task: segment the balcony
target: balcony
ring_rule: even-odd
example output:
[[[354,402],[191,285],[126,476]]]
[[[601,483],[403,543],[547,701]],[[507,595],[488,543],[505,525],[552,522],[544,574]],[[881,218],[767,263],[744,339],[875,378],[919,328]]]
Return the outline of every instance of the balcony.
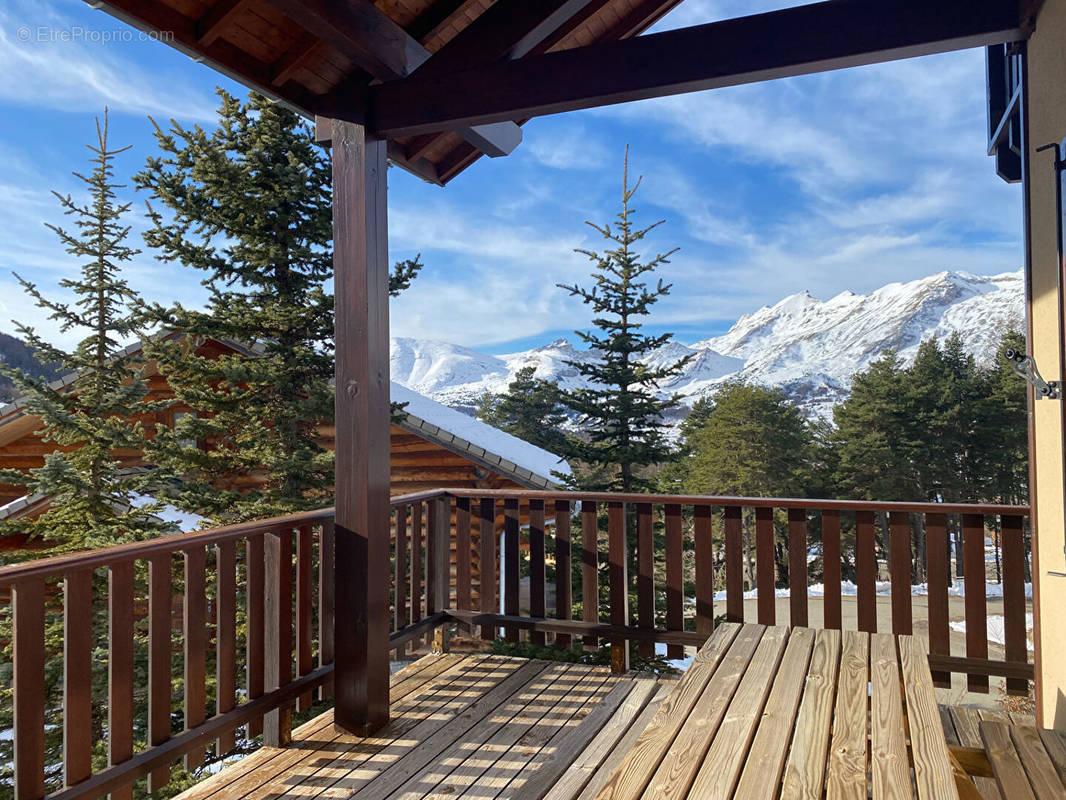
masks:
[[[281,788],[309,796],[372,784],[395,761],[421,751],[420,771],[473,758],[501,709],[541,708],[539,722],[511,730],[514,740],[489,742],[501,764],[525,752],[524,769],[555,776],[562,740],[592,785],[643,729],[672,680],[628,674],[630,655],[681,657],[706,641],[718,625],[741,622],[925,636],[934,682],[987,693],[992,676],[1004,679],[1007,692],[1025,693],[1033,676],[1026,640],[1026,507],[451,489],[392,498],[390,551],[389,646],[398,660],[426,647],[445,654],[453,638],[465,653],[417,660],[392,676],[390,737],[362,739],[334,730],[329,710],[293,730],[293,719],[328,707],[334,678],[335,624],[351,624],[334,600],[347,565],[335,563],[333,511],[322,510],[0,568],[0,591],[10,592],[13,635],[15,794],[20,800],[131,797],[134,783],[145,778],[151,791],[168,785],[178,761],[189,771],[261,742],[265,747],[189,791],[189,799],[220,791],[226,797],[267,796]],[[610,665],[553,664],[475,652],[497,639],[557,647],[609,645]],[[460,760],[448,742],[407,741],[401,734],[421,724],[420,737],[460,714],[470,721]],[[986,577],[987,531],[999,532],[1002,582],[990,593]],[[951,530],[961,531],[964,578],[952,585],[948,543]],[[1003,646],[990,645],[986,631],[989,617],[1003,617]],[[965,634],[953,633],[950,606],[961,591]],[[92,767],[95,741],[107,741],[107,765]],[[745,568],[757,586],[776,589],[745,593]],[[344,766],[353,753],[368,764]],[[925,585],[911,585],[920,568]],[[820,571],[820,588],[807,585]]]

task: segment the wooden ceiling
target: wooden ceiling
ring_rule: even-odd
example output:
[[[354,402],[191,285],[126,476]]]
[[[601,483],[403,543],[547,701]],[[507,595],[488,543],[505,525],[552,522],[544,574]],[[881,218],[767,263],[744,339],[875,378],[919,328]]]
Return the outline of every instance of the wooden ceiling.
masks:
[[[97,0],[93,5],[141,29],[165,34],[160,39],[244,84],[288,104],[309,117],[318,115],[364,122],[364,99],[369,86],[417,75],[429,77],[486,62],[508,60],[630,38],[645,30],[681,0],[382,0],[205,0]],[[430,182],[443,185],[483,155],[504,156],[521,142],[520,119],[443,132],[398,137],[389,141],[389,160]]]

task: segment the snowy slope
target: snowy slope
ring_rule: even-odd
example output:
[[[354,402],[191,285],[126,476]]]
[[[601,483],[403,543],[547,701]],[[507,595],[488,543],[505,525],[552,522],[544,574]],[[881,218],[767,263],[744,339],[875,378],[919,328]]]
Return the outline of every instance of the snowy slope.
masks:
[[[803,291],[740,318],[726,334],[686,346],[677,342],[650,356],[650,361],[671,363],[684,354],[694,356],[682,374],[662,389],[666,393],[682,392],[688,402],[713,391],[725,380],[739,378],[766,385],[781,386],[810,414],[825,414],[848,393],[853,374],[864,369],[886,349],[896,348],[905,362],[913,358],[920,342],[931,337],[942,339],[959,331],[970,353],[987,360],[998,338],[1009,327],[1021,328],[1025,317],[1022,271],[991,276],[945,271],[919,280],[890,284],[865,295],[844,292],[824,302]],[[392,379],[452,407],[471,411],[485,392],[501,393],[520,368],[534,365],[537,376],[571,389],[584,381],[566,361],[594,359],[594,354],[576,349],[564,338],[525,352],[495,356],[440,342],[414,339],[392,340]]]

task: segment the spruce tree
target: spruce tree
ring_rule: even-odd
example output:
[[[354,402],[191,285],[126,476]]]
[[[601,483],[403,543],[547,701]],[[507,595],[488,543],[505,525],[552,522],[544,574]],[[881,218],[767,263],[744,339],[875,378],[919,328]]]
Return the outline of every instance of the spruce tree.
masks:
[[[123,353],[124,342],[143,336],[143,320],[137,309],[139,298],[122,275],[124,267],[140,253],[126,244],[130,229],[125,221],[131,204],[118,201],[114,170],[115,157],[129,149],[109,146],[107,112],[96,124],[97,142],[89,145],[93,167],[89,174],[73,173],[88,188],[86,201],[54,192],[64,213],[73,219],[72,229],[46,223],[80,267],[79,276],[60,280],[59,287],[74,295],[73,303],[50,299],[33,283],[15,275],[36,305],[47,312],[62,333],[83,332],[83,337],[71,351],[53,344],[29,326],[15,323],[37,359],[75,380],[64,388],[52,388],[46,379],[0,362],[0,373],[11,380],[28,413],[39,417],[43,442],[55,448],[42,466],[25,474],[15,470],[0,470],[0,482],[25,486],[28,494],[52,498],[46,511],[35,518],[0,524],[0,531],[25,533],[50,543],[53,553],[145,539],[174,529],[154,515],[158,503],[144,503],[140,495],[155,493],[162,481],[155,472],[125,469],[116,453],[144,450],[147,432],[140,421],[165,407],[169,401],[149,401],[143,366]]]
[[[148,159],[145,169],[136,176],[137,186],[150,192],[149,215],[153,225],[144,238],[163,261],[200,271],[209,294],[206,310],[156,307],[153,314],[165,327],[184,335],[154,342],[149,354],[159,361],[178,400],[196,411],[159,435],[151,455],[184,479],[173,500],[184,509],[222,522],[263,517],[329,504],[333,485],[333,456],[320,441],[318,425],[332,419],[333,299],[326,286],[332,275],[330,166],[328,156],[314,144],[305,123],[294,113],[253,92],[245,103],[220,90],[219,125],[211,132],[174,123],[168,132],[156,125],[155,137],[162,155]],[[207,338],[238,343],[249,352],[215,358],[194,351]],[[252,486],[236,486],[234,480],[256,479]],[[204,449],[187,446],[193,440],[206,443]]]
[[[477,415],[478,419],[550,452],[562,454],[567,446],[567,435],[561,428],[568,418],[559,398],[560,393],[557,385],[535,377],[536,367],[530,366],[519,369],[504,395],[488,395],[481,400]]]
[[[662,220],[642,228],[633,224],[631,201],[641,182],[639,177],[631,188],[628,182],[628,146],[623,169],[622,207],[613,226],[585,222],[610,243],[602,252],[579,249],[594,264],[592,287],[558,284],[593,310],[595,331],[574,332],[598,356],[595,360],[565,362],[589,382],[589,387],[560,393],[561,402],[578,415],[583,437],[573,440],[569,455],[590,466],[582,488],[630,492],[650,489],[655,483],[646,473],[647,468],[672,460],[674,453],[666,437],[665,413],[679,405],[679,394],[663,399],[658,396],[659,386],[682,371],[689,357],[661,366],[650,361],[648,357],[671,341],[672,334],[649,335],[642,330],[653,305],[672,288],[660,279],[651,288],[643,278],[665,264],[677,248],[644,260],[636,247]]]

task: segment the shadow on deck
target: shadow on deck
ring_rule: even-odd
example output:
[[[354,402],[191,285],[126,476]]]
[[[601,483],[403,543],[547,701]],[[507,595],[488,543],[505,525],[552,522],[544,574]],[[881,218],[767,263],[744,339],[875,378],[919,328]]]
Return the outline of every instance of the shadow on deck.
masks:
[[[587,798],[596,794],[645,726],[675,682],[647,677],[615,676],[605,667],[537,661],[502,656],[449,654],[422,658],[391,676],[392,721],[374,736],[363,739],[335,732],[331,710],[295,730],[289,748],[264,748],[185,792],[179,800],[263,800],[285,796],[303,798],[452,798],[460,796],[483,798]]]

